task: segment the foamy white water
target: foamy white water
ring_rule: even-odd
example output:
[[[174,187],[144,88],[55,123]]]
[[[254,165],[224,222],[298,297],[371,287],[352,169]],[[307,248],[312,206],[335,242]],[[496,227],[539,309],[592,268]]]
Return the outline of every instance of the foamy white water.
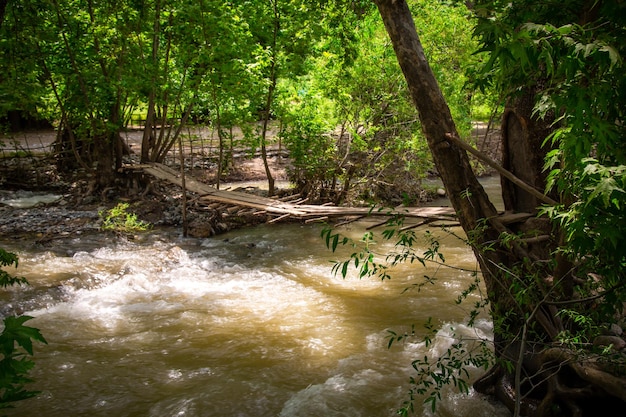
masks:
[[[5,314],[19,308],[36,317],[30,324],[40,329],[50,344],[36,346],[35,384],[30,387],[43,391],[40,396],[17,405],[14,416],[47,416],[392,416],[407,398],[412,359],[445,351],[459,334],[467,338],[490,337],[490,322],[482,320],[476,330],[460,325],[466,311],[453,303],[457,291],[473,280],[472,274],[443,268],[425,270],[417,265],[398,267],[391,281],[333,277],[329,260],[345,256],[325,250],[318,226],[280,225],[243,230],[213,239],[184,240],[174,236],[156,235],[139,242],[110,243],[105,240],[77,240],[56,248],[7,247],[20,253],[20,273],[32,282],[29,289],[11,290],[3,295]],[[508,413],[476,394],[461,395],[449,389],[436,415],[505,417]],[[409,332],[413,323],[419,336],[422,323],[431,316],[441,329],[434,343],[427,347],[416,337],[387,349],[388,329]],[[470,250],[450,242],[444,251],[448,262],[470,268],[475,264]],[[426,274],[437,276],[437,284],[419,291],[402,291]],[[431,416],[429,409],[417,402],[418,415]]]

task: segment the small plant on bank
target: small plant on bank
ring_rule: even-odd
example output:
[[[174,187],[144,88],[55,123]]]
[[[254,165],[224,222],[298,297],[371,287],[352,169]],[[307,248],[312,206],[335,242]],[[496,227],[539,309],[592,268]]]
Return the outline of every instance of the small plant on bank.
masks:
[[[149,230],[152,226],[150,223],[139,220],[136,214],[128,212],[129,204],[127,203],[119,203],[114,207],[107,210],[102,210],[98,213],[102,221],[101,230],[108,231],[112,231],[120,233],[124,233],[143,232]]]
[[[4,327],[0,335],[0,409],[14,408],[13,403],[36,396],[40,392],[25,390],[25,385],[33,380],[27,376],[29,372],[36,364],[29,358],[33,356],[33,341],[48,344],[38,329],[23,324],[34,317],[27,316],[7,316],[3,322]],[[27,284],[26,279],[15,277],[0,268],[0,287],[4,288],[16,284]],[[18,265],[18,258],[15,254],[0,248],[0,267]]]

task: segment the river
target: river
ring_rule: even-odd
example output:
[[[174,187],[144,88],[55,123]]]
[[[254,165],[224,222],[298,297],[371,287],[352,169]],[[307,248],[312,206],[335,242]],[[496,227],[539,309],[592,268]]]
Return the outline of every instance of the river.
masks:
[[[113,239],[104,235],[76,237],[50,247],[0,239],[0,246],[20,254],[18,274],[29,279],[30,287],[4,289],[2,296],[3,314],[21,310],[35,318],[27,323],[40,329],[50,344],[35,346],[36,363],[29,388],[43,391],[38,397],[18,403],[7,415],[47,417],[86,416],[231,416],[254,417],[393,416],[407,399],[413,360],[443,353],[456,340],[450,327],[465,338],[490,338],[491,324],[486,318],[479,319],[476,329],[463,325],[470,304],[456,305],[453,299],[474,280],[471,273],[439,266],[408,265],[394,268],[391,280],[359,279],[353,272],[345,279],[331,274],[332,259],[346,259],[350,252],[332,253],[326,249],[320,236],[322,225],[263,225],[207,239],[183,239],[177,230],[159,230],[133,240]],[[435,415],[416,398],[416,416],[509,416],[504,408],[471,391],[468,396],[446,388]],[[451,236],[430,228],[439,237],[447,264],[474,270],[477,266],[471,250]],[[423,323],[431,316],[440,332],[428,348],[422,341]],[[414,324],[417,336],[387,348],[389,331],[410,332]],[[417,291],[403,291],[427,275],[437,277],[436,284]],[[355,239],[363,234],[365,223],[355,223],[341,229]],[[472,379],[484,371],[471,370]],[[381,252],[390,248],[380,243]]]

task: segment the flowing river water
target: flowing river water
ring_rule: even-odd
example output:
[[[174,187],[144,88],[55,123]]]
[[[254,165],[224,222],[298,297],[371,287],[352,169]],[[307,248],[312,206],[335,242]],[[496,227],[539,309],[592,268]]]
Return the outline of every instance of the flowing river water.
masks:
[[[134,240],[112,239],[104,235],[76,237],[50,247],[0,239],[0,247],[19,253],[20,263],[16,273],[29,279],[30,287],[7,288],[2,294],[3,315],[17,310],[36,317],[27,324],[39,328],[50,344],[35,344],[36,365],[32,372],[35,382],[28,387],[42,392],[38,397],[21,402],[7,415],[47,417],[84,416],[237,416],[254,417],[393,416],[408,398],[409,377],[413,375],[411,361],[444,353],[457,338],[489,338],[492,324],[483,317],[473,329],[462,324],[475,298],[460,306],[454,303],[456,296],[474,280],[473,273],[429,264],[427,268],[414,264],[394,268],[391,280],[333,276],[331,259],[345,259],[351,252],[330,253],[320,236],[322,225],[261,225],[208,239],[183,239],[177,230],[160,230]],[[416,416],[509,416],[502,407],[471,391],[466,396],[453,389],[445,389],[435,414],[416,397]],[[477,268],[472,252],[457,239],[431,228],[440,240],[447,264],[471,270]],[[429,347],[422,342],[423,324],[431,316],[439,331]],[[408,333],[415,324],[416,336],[388,347],[389,330]],[[404,289],[423,280],[423,275],[436,276],[437,282],[418,291]],[[364,233],[364,223],[354,223],[341,230],[357,239]],[[472,379],[484,370],[472,370]]]

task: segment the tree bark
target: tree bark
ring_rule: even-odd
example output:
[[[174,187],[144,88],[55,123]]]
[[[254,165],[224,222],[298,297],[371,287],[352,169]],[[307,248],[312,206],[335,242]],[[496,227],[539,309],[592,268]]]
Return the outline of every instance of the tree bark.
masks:
[[[462,226],[466,232],[474,231],[478,225],[478,220],[496,216],[497,212],[474,174],[465,151],[448,140],[446,136],[451,135],[458,138],[458,133],[449,109],[437,82],[424,54],[408,5],[405,0],[375,0],[390,37],[401,68],[406,78],[411,96],[419,114],[420,121],[435,163],[453,206],[458,213]]]
[[[534,100],[537,87],[529,87],[518,96],[509,101],[502,118],[502,130],[503,168],[508,170],[539,192],[544,194],[547,175],[543,168],[546,151],[541,149],[551,148],[549,144],[544,145],[544,141],[552,129],[550,118],[541,120],[534,115]],[[506,177],[502,177],[502,192],[505,210],[516,212],[534,212],[541,202],[538,198],[527,191],[518,187]],[[551,199],[558,199],[557,195],[551,195]]]
[[[497,212],[473,171],[467,154],[459,145],[461,141],[446,102],[425,56],[406,0],[374,0],[377,6],[391,40],[421,122],[435,165],[463,228],[468,237],[479,264],[487,291],[494,325],[494,348],[496,359],[504,359],[520,364],[526,352],[526,334],[532,332],[532,338],[550,340],[558,331],[558,326],[551,311],[542,305],[543,299],[535,274],[531,272],[528,260],[533,256],[521,244],[514,241],[509,246],[500,244],[502,235],[515,235],[499,221]],[[529,305],[520,305],[510,290],[514,284],[526,289],[536,297]],[[530,196],[523,207],[531,213],[536,212],[537,198],[523,191]],[[513,375],[501,369],[496,372],[500,381],[519,379],[519,375]],[[536,186],[535,178],[527,178],[529,185]],[[525,317],[532,317],[532,323],[526,322]],[[520,268],[515,273],[514,267]]]
[[[530,215],[520,224],[504,225],[473,172],[446,103],[426,59],[406,0],[375,0],[391,40],[420,119],[436,167],[479,263],[489,300],[494,327],[494,350],[497,365],[474,385],[477,390],[495,394],[516,415],[550,416],[557,415],[596,415],[610,409],[619,409],[626,404],[626,384],[623,378],[612,374],[616,369],[602,368],[600,361],[579,356],[558,342],[558,334],[565,329],[557,310],[559,300],[571,300],[571,266],[565,257],[553,253],[555,248],[563,242],[547,220]],[[543,159],[547,151],[541,144],[549,131],[550,122],[533,119],[533,97],[540,85],[535,85],[511,101],[504,114],[503,133],[505,166],[513,175],[502,182],[506,209],[515,212],[525,211],[535,214],[541,201],[553,204],[557,197],[540,195],[545,186]],[[505,242],[501,236],[519,236],[523,239]],[[532,239],[538,229],[549,239]],[[513,370],[504,365],[508,362],[514,365]],[[545,260],[556,260],[556,265]],[[518,178],[526,185],[521,187]]]
[[[148,102],[148,108],[143,132],[141,150],[141,163],[151,162],[151,155],[155,142],[155,128],[154,130],[155,122],[155,94],[153,90],[149,93]]]
[[[148,96],[148,103],[147,112],[142,139],[141,152],[141,163],[146,163],[152,161],[152,152],[155,146],[156,134],[154,127],[156,118],[155,110],[156,104],[156,89],[157,77],[155,73],[158,67],[158,54],[160,46],[159,37],[161,12],[161,2],[157,0],[154,6],[155,11],[154,13],[152,46],[150,60],[150,71],[153,71],[152,82]]]
[[[265,106],[263,114],[261,138],[261,154],[268,182],[268,196],[273,196],[275,191],[275,181],[269,166],[267,151],[267,134],[269,127],[269,123],[274,96],[275,89],[277,84],[277,67],[278,63],[277,42],[278,35],[280,28],[280,15],[278,9],[278,0],[273,0],[271,4],[273,8],[273,26],[271,52],[271,59],[269,79],[270,83],[267,94]]]
[[[474,249],[489,241],[497,241],[498,235],[492,226],[480,233],[476,233],[484,220],[494,219],[498,213],[473,172],[466,152],[449,140],[447,136],[459,137],[457,130],[449,109],[437,82],[424,54],[408,5],[405,0],[374,0],[377,6],[393,45],[400,66],[407,81],[410,93],[417,110],[435,165],[465,232],[474,239]],[[502,261],[503,259],[487,259],[483,256],[477,256],[483,270],[490,271],[490,261]],[[487,287],[495,290],[495,283],[486,276]]]

